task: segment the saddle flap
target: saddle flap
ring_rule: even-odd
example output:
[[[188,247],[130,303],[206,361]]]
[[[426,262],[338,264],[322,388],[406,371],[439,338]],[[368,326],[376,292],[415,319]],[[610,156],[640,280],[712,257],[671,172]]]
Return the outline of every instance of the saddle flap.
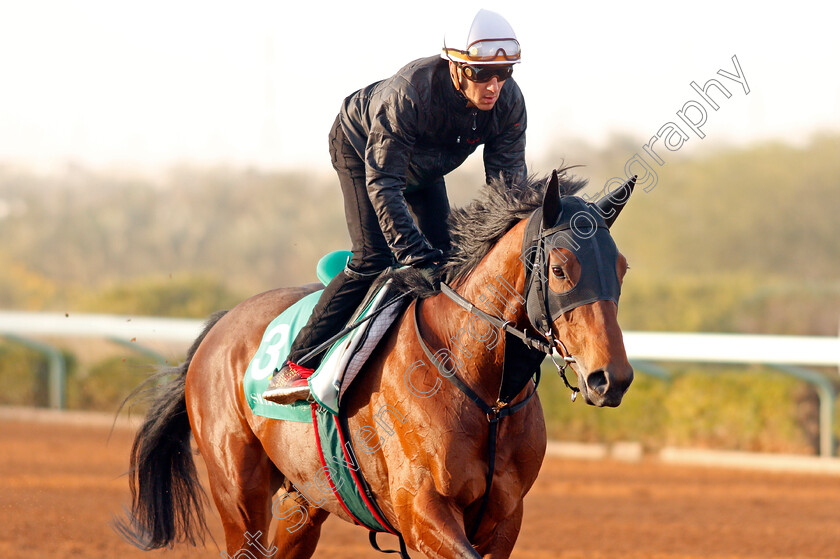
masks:
[[[309,380],[310,389],[315,400],[320,404],[334,413],[338,412],[340,400],[356,378],[360,370],[404,307],[404,301],[389,306],[372,319],[354,329],[330,348],[315,373]],[[386,305],[400,293],[389,282],[383,285],[354,318],[356,320],[362,319]]]

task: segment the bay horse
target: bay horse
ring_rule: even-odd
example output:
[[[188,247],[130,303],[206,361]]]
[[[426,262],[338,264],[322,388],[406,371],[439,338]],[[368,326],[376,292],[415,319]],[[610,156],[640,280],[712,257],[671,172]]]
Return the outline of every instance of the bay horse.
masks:
[[[458,364],[455,375],[483,401],[499,403],[506,340],[493,325],[479,320],[445,293],[432,291],[411,302],[390,328],[360,373],[357,385],[347,394],[349,431],[366,436],[356,438],[358,463],[386,520],[401,533],[407,546],[431,558],[509,558],[521,527],[524,497],[537,477],[546,449],[545,421],[538,396],[524,402],[536,389],[531,379],[510,404],[523,403],[520,410],[498,422],[493,484],[487,484],[490,416],[445,377],[448,373],[425,362],[422,346],[447,349]],[[310,283],[301,287],[278,289],[251,297],[228,312],[214,315],[188,352],[186,362],[165,372],[175,376],[162,387],[135,439],[131,455],[132,509],[117,528],[136,545],[148,550],[202,539],[206,528],[202,509],[203,493],[197,477],[190,444],[191,433],[207,468],[212,496],[222,520],[227,557],[308,559],[314,553],[324,520],[331,514],[352,521],[333,494],[316,490],[321,464],[311,424],[274,420],[252,414],[242,389],[243,376],[269,322],[293,303],[322,286]],[[530,178],[518,185],[490,184],[470,206],[454,210],[450,221],[454,249],[440,270],[442,279],[461,297],[518,332],[532,332],[573,362],[581,396],[592,406],[618,406],[633,379],[617,317],[617,296],[588,298],[570,307],[558,298],[611,283],[619,287],[628,267],[606,231],[625,202],[611,195],[592,205],[572,195],[587,183],[560,172],[547,181]],[[594,263],[579,256],[582,252],[552,244],[546,233],[569,227],[570,210],[588,207],[591,220],[611,246],[595,248],[603,258]],[[543,289],[544,332],[536,332],[532,286]],[[586,245],[588,232],[571,243]],[[525,254],[537,246],[536,263]],[[276,523],[275,535],[268,539],[272,518]],[[480,504],[487,488],[486,514]]]

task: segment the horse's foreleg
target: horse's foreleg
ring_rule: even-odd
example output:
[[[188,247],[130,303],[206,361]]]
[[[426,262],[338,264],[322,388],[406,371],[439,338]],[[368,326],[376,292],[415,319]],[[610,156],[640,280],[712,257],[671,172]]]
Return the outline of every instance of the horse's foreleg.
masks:
[[[321,526],[330,513],[311,505],[306,500],[299,497],[294,493],[286,493],[282,492],[273,500],[272,513],[277,522],[274,544],[275,549],[273,557],[277,559],[309,559],[314,553],[320,537]]]
[[[478,530],[477,539],[479,544],[475,547],[484,559],[506,559],[510,557],[520,531],[523,514],[523,502],[520,501],[515,511],[494,525],[488,525],[488,523],[482,523],[482,527]]]
[[[417,549],[431,559],[480,559],[481,555],[473,548],[465,533],[462,515],[437,494],[428,495],[418,494],[414,500],[413,517],[406,527],[409,531],[406,540],[408,544]]]

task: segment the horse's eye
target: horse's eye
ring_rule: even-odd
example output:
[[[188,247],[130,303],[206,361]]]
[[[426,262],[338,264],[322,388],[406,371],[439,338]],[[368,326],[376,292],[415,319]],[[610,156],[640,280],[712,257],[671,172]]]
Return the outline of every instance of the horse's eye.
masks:
[[[561,266],[552,266],[552,271],[555,276],[561,279],[565,279],[565,274]]]

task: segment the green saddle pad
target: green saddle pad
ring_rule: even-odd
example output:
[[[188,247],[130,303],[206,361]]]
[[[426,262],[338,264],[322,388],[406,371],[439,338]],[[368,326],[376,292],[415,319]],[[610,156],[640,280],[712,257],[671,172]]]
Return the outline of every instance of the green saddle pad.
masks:
[[[280,405],[263,399],[261,395],[266,390],[273,372],[283,364],[297,334],[306,324],[323,290],[320,290],[306,296],[291,306],[272,321],[266,329],[258,349],[248,366],[243,381],[244,394],[253,413],[265,417],[308,423],[312,422],[310,407],[308,403],[302,401],[289,405]],[[316,269],[318,279],[325,285],[343,270],[351,255],[350,251],[334,251],[321,258]]]
[[[312,422],[310,406],[306,401],[299,401],[287,406],[268,401],[262,398],[262,393],[266,390],[273,372],[284,363],[296,335],[305,325],[323,290],[319,290],[306,296],[291,306],[272,321],[267,328],[258,349],[247,368],[243,383],[244,392],[252,412],[256,415],[279,419],[308,423]]]
[[[307,402],[301,401],[288,405],[282,405],[267,401],[261,396],[269,384],[272,375],[284,362],[298,333],[306,324],[323,291],[321,290],[306,296],[291,306],[272,321],[266,329],[257,351],[250,361],[243,380],[243,389],[253,413],[260,416],[308,423],[312,422]],[[325,353],[317,369],[308,380],[313,400],[333,413],[338,413],[338,401],[342,384],[340,380],[356,355],[360,356],[348,379],[348,384],[355,378],[359,368],[390,324],[385,324],[377,329],[377,335],[369,336],[368,332],[372,322],[364,322],[337,340]],[[369,295],[366,304],[352,316],[351,321],[362,319],[393,295],[386,284]],[[322,262],[329,259],[341,265],[333,265],[332,274],[343,270],[342,260],[327,255]],[[319,264],[319,276],[325,280],[330,272],[321,274],[327,268]],[[378,317],[393,320],[394,314]],[[361,344],[368,344],[361,350]]]

